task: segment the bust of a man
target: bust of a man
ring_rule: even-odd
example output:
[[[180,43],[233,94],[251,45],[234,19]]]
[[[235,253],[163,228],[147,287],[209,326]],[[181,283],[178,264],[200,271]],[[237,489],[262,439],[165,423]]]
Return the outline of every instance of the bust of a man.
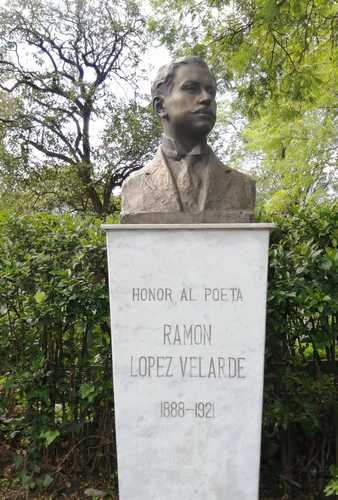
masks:
[[[248,222],[253,221],[255,201],[255,183],[250,177],[226,166],[217,158],[207,143],[207,137],[216,122],[216,81],[205,62],[196,56],[179,60],[161,68],[152,86],[152,96],[154,108],[160,118],[164,134],[160,145],[152,161],[139,171],[131,175],[122,186],[122,202],[121,223],[203,223]]]

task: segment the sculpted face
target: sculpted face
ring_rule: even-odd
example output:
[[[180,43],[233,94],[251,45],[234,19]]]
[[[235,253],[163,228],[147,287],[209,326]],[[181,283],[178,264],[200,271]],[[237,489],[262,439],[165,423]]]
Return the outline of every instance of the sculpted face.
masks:
[[[216,120],[216,104],[215,100],[216,90],[216,84],[214,79],[206,67],[196,64],[188,64],[179,66],[176,71],[175,77],[169,94],[163,98],[161,117],[170,135],[183,135],[199,137],[205,137],[212,129]]]

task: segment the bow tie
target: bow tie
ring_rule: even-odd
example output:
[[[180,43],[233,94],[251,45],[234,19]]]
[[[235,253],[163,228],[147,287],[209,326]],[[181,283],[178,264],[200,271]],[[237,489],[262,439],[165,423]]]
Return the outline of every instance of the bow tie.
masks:
[[[172,139],[166,136],[163,136],[162,144],[161,147],[165,155],[170,158],[179,161],[185,158],[197,157],[197,156],[201,157],[206,154],[207,148],[205,145],[199,145],[195,146],[192,150],[188,152],[178,151],[174,142]]]

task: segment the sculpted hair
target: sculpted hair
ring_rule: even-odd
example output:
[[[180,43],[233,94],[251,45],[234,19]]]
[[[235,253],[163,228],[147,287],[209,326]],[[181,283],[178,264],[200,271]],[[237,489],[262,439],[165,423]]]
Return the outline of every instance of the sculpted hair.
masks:
[[[185,65],[193,64],[202,66],[208,70],[210,74],[212,74],[208,66],[202,58],[195,56],[191,56],[189,57],[183,58],[161,67],[151,87],[151,93],[153,103],[155,97],[161,96],[165,96],[169,94],[171,89],[172,84],[177,70],[180,66]]]

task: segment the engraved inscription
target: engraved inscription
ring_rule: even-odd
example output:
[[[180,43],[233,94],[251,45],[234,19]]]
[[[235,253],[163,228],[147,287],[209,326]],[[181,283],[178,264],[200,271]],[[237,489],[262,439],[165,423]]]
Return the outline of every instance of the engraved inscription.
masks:
[[[156,302],[160,303],[171,302],[195,302],[199,300],[205,302],[222,302],[226,303],[237,302],[242,303],[244,300],[242,289],[238,287],[222,287],[218,288],[212,287],[207,287],[197,290],[190,288],[173,289],[169,287],[133,287],[131,290],[131,298],[132,302]]]
[[[144,301],[155,302],[165,302],[167,301],[172,302],[172,288],[132,288],[132,301],[139,301],[146,302]]]
[[[245,357],[224,357],[220,356],[216,357],[188,356],[181,356],[177,357],[167,356],[143,356],[137,357],[131,356],[130,361],[130,373],[131,377],[140,377],[147,378],[159,377],[204,378],[213,378],[242,379],[246,378],[244,361],[245,363]]]
[[[211,345],[211,337],[212,325],[198,324],[187,325],[185,324],[181,325],[175,324],[176,325],[167,324],[163,324],[163,344],[166,345]]]
[[[196,402],[192,404],[188,405],[182,401],[162,401],[160,404],[160,416],[167,418],[182,418],[188,416],[192,416],[196,418],[203,419],[215,419],[215,406],[214,402]]]
[[[130,373],[132,377],[173,377],[172,369],[172,365],[173,359],[171,356],[141,356],[135,359],[132,355],[130,365]]]
[[[174,318],[172,322],[162,323],[157,335],[155,348],[162,344],[164,352],[148,354],[130,356],[130,377],[143,380],[156,378],[161,379],[178,379],[196,381],[203,379],[207,380],[218,379],[231,384],[247,377],[246,358],[230,352],[225,355],[221,352],[214,356],[218,336],[211,323],[191,322],[177,323]],[[210,286],[174,288],[164,286],[156,287],[132,287],[130,297],[132,303],[151,303],[155,305],[163,303],[181,304],[198,303],[204,308],[215,303],[217,308],[224,305],[224,309],[244,303],[244,295],[240,287],[226,285],[220,287]],[[188,403],[184,401],[169,401],[165,400],[160,402],[160,416],[164,418],[182,418],[188,416],[206,420],[215,418],[215,403],[208,401],[197,401]],[[168,357],[169,352],[174,355]],[[183,352],[189,347],[188,352]],[[222,335],[227,334],[223,330]]]
[[[204,288],[204,299],[207,303],[209,301],[220,302],[243,302],[243,296],[240,288]]]
[[[199,356],[181,357],[180,355],[179,359],[181,376],[184,378],[231,378],[245,378],[243,361],[244,362],[245,358],[239,357],[238,358],[232,357],[224,358],[226,357],[203,357]]]

